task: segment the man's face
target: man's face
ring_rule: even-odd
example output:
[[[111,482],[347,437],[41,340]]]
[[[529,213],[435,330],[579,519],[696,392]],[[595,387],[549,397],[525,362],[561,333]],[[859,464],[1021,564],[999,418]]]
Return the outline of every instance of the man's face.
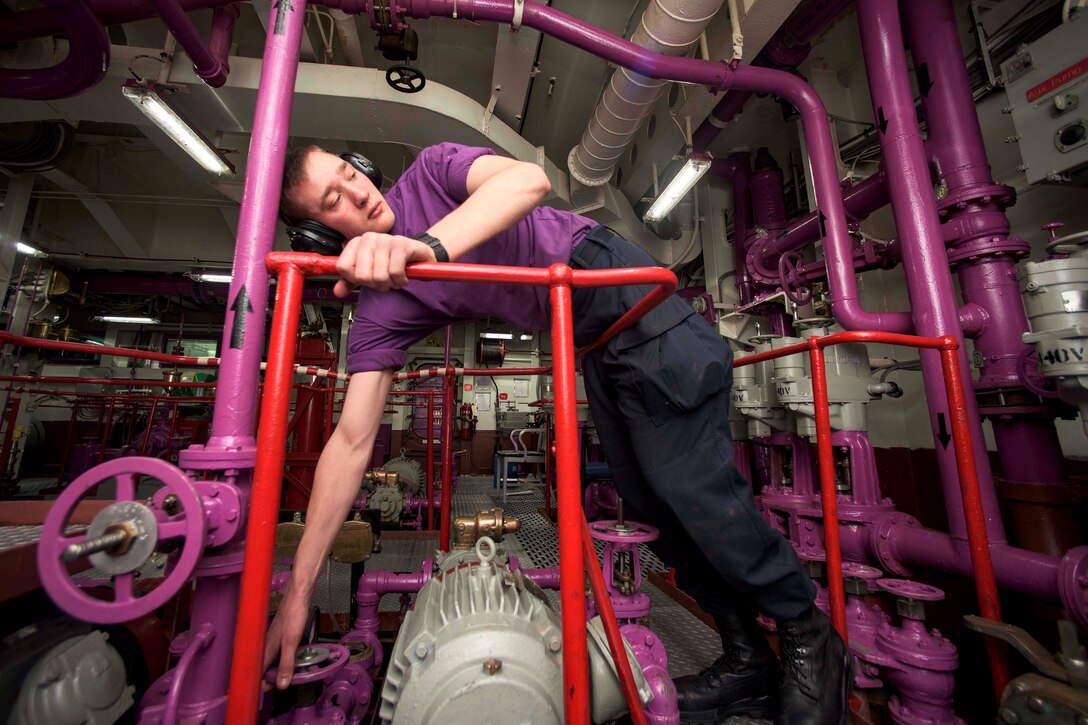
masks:
[[[291,191],[292,198],[306,213],[306,217],[319,222],[340,232],[350,239],[367,232],[388,233],[396,218],[381,194],[368,177],[334,154],[322,151],[314,151],[307,155],[304,165],[305,173],[303,181]]]

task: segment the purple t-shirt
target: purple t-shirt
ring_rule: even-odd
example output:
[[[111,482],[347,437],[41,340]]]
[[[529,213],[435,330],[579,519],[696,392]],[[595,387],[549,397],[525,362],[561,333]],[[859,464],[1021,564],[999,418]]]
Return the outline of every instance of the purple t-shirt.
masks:
[[[547,287],[413,280],[403,289],[381,292],[362,287],[349,336],[347,367],[348,373],[402,368],[406,361],[406,349],[434,331],[454,322],[497,317],[517,328],[528,330],[544,329],[551,324]],[[494,153],[489,149],[445,143],[425,148],[384,197],[396,219],[390,234],[412,237],[427,230],[468,199],[467,176],[471,164],[482,155]],[[574,248],[597,223],[585,217],[546,207],[537,207],[518,224],[458,258],[456,262],[544,268],[556,263],[567,263]]]

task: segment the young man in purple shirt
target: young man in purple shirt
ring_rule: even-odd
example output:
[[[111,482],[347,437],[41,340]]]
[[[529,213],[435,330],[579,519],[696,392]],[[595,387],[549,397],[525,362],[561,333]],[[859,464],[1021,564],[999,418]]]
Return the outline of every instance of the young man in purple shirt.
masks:
[[[732,351],[707,323],[675,295],[600,349],[583,358],[583,371],[590,407],[613,477],[632,517],[657,526],[662,531],[654,550],[677,571],[677,581],[716,620],[726,653],[704,672],[676,680],[680,708],[686,722],[717,722],[733,713],[774,714],[775,723],[845,723],[853,660],[824,615],[813,606],[814,588],[787,541],[763,521],[749,485],[733,466],[728,414]],[[546,288],[411,280],[404,274],[408,263],[441,261],[535,267],[566,263],[579,270],[653,265],[651,257],[612,231],[576,214],[537,206],[551,189],[547,177],[536,165],[497,156],[487,149],[442,144],[424,149],[383,197],[366,167],[311,146],[290,153],[285,171],[282,212],[294,224],[310,219],[340,233],[347,240],[338,259],[335,293],[342,298],[361,286],[348,348],[349,386],[340,420],[319,460],[302,539],[289,583],[266,640],[267,665],[280,653],[278,686],[288,682],[315,582],[367,467],[394,371],[405,364],[407,348],[448,323],[494,316],[526,331],[545,328],[550,321]],[[590,343],[649,290],[638,286],[574,290],[573,313],[576,345]],[[758,610],[777,620],[782,643],[782,669],[753,618]]]

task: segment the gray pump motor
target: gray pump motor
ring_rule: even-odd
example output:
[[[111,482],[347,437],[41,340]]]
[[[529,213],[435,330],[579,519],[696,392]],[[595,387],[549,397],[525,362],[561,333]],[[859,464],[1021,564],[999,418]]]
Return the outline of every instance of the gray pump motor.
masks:
[[[382,722],[397,725],[445,725],[493,723],[530,723],[537,725],[563,722],[562,639],[559,619],[541,589],[529,579],[494,560],[494,544],[485,536],[474,551],[453,552],[418,595],[414,609],[408,612],[395,644],[381,697],[380,714]],[[625,702],[599,617],[587,623],[589,634],[590,681],[593,721],[602,723],[626,712]],[[632,653],[625,643],[642,702],[647,703],[653,696]]]

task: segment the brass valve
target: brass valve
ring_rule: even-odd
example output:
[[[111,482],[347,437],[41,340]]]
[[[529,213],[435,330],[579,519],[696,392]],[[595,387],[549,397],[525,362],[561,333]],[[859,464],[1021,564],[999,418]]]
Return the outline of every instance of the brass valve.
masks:
[[[506,518],[501,508],[494,508],[487,511],[483,511],[473,516],[458,517],[454,519],[454,535],[452,549],[457,550],[466,550],[472,548],[480,538],[487,536],[499,543],[505,535],[517,532],[520,528],[520,520],[516,518]]]

